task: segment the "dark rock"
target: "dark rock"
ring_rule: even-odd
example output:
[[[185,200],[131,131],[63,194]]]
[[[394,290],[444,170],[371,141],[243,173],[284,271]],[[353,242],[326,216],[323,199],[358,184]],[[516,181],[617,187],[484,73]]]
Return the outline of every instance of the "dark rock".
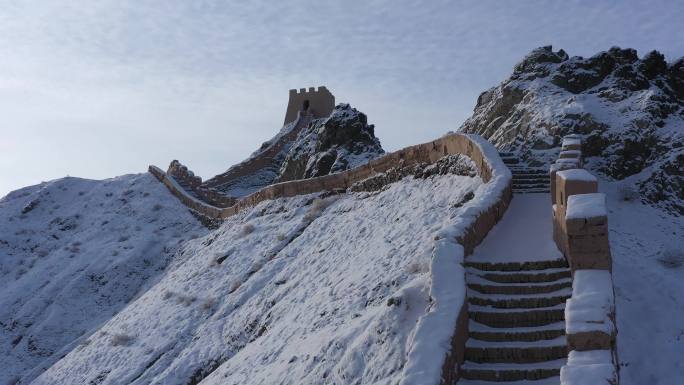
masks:
[[[589,159],[588,168],[612,179],[621,179],[634,176],[643,200],[681,215],[683,203],[681,168],[681,149],[684,145],[684,133],[680,130],[684,125],[684,58],[678,59],[668,66],[663,55],[653,50],[640,60],[635,50],[615,47],[588,58],[554,54],[549,46],[534,50],[517,65],[512,76],[498,86],[484,92],[479,96],[473,115],[460,127],[463,132],[481,134],[502,151],[512,152],[529,165],[544,167],[556,159],[561,136],[576,133],[583,135],[583,155]]]
[[[366,115],[353,108],[348,104],[339,104],[328,118],[314,120],[307,128],[300,133],[295,142],[288,152],[280,168],[278,182],[315,177],[343,171],[360,165],[384,153],[378,138],[374,135],[374,126],[368,124]]]
[[[652,79],[659,75],[663,75],[667,73],[667,64],[665,60],[664,55],[655,50],[648,53],[642,60],[640,66],[640,71],[644,73],[648,79]]]

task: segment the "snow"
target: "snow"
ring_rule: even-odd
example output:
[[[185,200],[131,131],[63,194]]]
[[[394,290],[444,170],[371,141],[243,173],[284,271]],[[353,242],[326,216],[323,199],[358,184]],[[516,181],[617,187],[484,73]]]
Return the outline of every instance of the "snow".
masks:
[[[581,139],[580,139],[576,137],[571,137],[567,136],[563,138],[561,146],[564,148],[570,146],[580,146],[581,144]]]
[[[565,180],[570,180],[588,182],[596,182],[597,178],[591,174],[591,173],[584,169],[570,169],[568,170],[559,171],[556,175]]]
[[[150,174],[124,176],[102,181],[88,180],[69,177],[18,190],[0,200],[0,326],[0,384],[10,383],[13,379],[23,376],[26,383],[83,341],[129,302],[152,285],[167,265],[175,251],[187,240],[207,233],[178,200]]]
[[[441,239],[436,242],[430,270],[432,280],[430,296],[435,304],[426,315],[421,317],[416,328],[416,332],[409,341],[411,348],[403,374],[401,384],[409,384],[416,385],[420,384],[431,385],[436,384],[441,376],[442,368],[445,356],[451,349],[451,338],[454,332],[457,319],[465,300],[465,286],[463,262],[464,254],[463,247],[451,239]]]
[[[571,351],[568,356],[567,364],[561,368],[560,385],[597,385],[601,384],[608,385],[616,383],[617,379],[611,350],[592,350],[590,351]]]
[[[573,334],[590,331],[600,331],[609,334],[614,333],[614,326],[610,316],[615,310],[613,290],[613,284],[610,271],[606,270],[576,270],[573,277],[572,292],[572,297],[566,301],[565,313],[566,327],[566,334]]]
[[[622,201],[620,191],[622,183],[601,181],[598,188],[607,195],[609,237],[613,262],[613,279],[615,287],[618,356],[620,360],[620,385],[668,385],[684,383],[684,323],[684,281],[681,277],[684,273],[684,224],[680,217],[671,216],[659,209],[634,201]]]
[[[462,299],[463,294],[450,291],[451,285],[463,287],[463,274],[457,245],[438,242],[444,246],[435,250],[435,237],[485,199],[480,196],[486,189],[479,178],[448,175],[416,180],[409,176],[379,192],[348,194],[321,199],[313,195],[264,202],[227,219],[219,229],[185,243],[156,283],[35,380],[33,384],[65,384],[97,382],[101,384],[185,384],[195,381],[203,384],[344,383],[393,384],[400,380],[412,344],[425,344],[424,334],[415,332],[418,321],[431,322],[424,315],[436,306],[452,314],[461,308],[446,308]],[[468,192],[475,192],[474,199],[462,204]],[[437,300],[431,309],[429,300],[433,295]]]
[[[563,259],[563,257],[553,241],[552,232],[552,214],[549,194],[519,194],[514,195],[509,207],[502,219],[490,232],[482,243],[474,250],[473,255],[468,257],[469,261],[496,262],[516,262]]]
[[[564,150],[560,152],[559,156],[564,159],[567,158],[579,158],[581,155],[581,151],[577,150]]]
[[[580,194],[572,195],[568,197],[566,213],[566,219],[571,219],[592,218],[606,216],[607,214],[605,199],[605,194],[601,193],[590,193],[588,194]]]
[[[577,165],[579,164],[579,160],[574,158],[560,158],[555,161],[555,164],[559,165],[564,164],[570,164]]]

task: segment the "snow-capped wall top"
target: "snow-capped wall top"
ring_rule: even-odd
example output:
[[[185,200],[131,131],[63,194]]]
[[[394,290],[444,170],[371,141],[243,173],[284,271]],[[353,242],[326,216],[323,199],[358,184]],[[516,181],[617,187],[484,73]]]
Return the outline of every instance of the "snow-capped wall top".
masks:
[[[635,50],[615,47],[588,58],[577,56],[570,57],[563,49],[555,52],[548,46],[533,50],[516,65],[510,78],[479,96],[473,116],[464,122],[461,128],[464,132],[478,133],[493,142],[499,149],[516,152],[531,166],[547,166],[557,157],[562,136],[575,132],[583,137],[583,155],[589,157],[587,167],[609,178],[626,179],[625,184],[637,184],[644,200],[679,214],[684,214],[684,176],[682,171],[684,167],[684,57],[668,63],[662,54],[652,51],[640,58]]]

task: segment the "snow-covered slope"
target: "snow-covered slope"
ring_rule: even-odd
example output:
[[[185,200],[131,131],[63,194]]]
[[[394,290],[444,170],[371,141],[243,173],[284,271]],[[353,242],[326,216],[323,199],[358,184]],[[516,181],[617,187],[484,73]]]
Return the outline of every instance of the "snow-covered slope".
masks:
[[[0,384],[7,384],[22,376],[27,380],[35,377],[128,304],[137,294],[143,292],[165,268],[178,247],[190,238],[201,236],[207,232],[179,202],[150,174],[124,176],[103,181],[65,178],[15,191],[0,200]]]
[[[649,205],[645,205],[635,200],[625,202],[621,183],[602,181],[598,187],[608,195],[609,225],[609,237],[613,262],[613,277],[615,288],[618,336],[617,342],[621,385],[663,385],[684,384],[684,295],[684,224],[679,217],[673,216]]]
[[[184,244],[158,282],[38,378],[32,384],[302,384],[396,384],[406,359],[407,342],[418,318],[428,307],[429,267],[435,233],[478,199],[481,178],[448,174],[419,179],[409,176],[379,191],[328,196],[322,199],[311,195],[265,202],[228,219],[218,230]]]
[[[544,165],[557,158],[561,136],[571,133],[580,133],[584,138],[584,155],[588,157],[588,167],[610,179],[625,180],[625,185],[636,185],[644,200],[678,215],[684,215],[684,57],[668,64],[663,56],[654,50],[640,59],[635,50],[615,48],[588,58],[570,57],[562,50],[555,52],[548,46],[533,51],[517,64],[510,78],[479,96],[473,116],[460,127],[466,132],[478,133],[493,142],[499,149],[518,152],[523,160],[534,166]]]

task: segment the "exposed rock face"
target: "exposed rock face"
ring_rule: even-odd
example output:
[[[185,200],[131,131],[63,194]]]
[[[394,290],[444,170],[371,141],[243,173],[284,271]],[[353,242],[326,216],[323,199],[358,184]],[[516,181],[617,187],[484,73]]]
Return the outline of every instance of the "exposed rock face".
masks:
[[[315,119],[310,115],[303,115],[298,119],[285,125],[277,135],[265,143],[246,160],[232,167],[227,171],[204,182],[200,187],[211,190],[213,202],[217,200],[214,191],[223,196],[234,198],[244,197],[270,184],[291,180],[320,176],[341,171],[358,166],[384,153],[379,141],[375,136],[373,125],[368,125],[366,115],[344,103],[336,106],[328,117]],[[200,198],[206,201],[204,195],[198,194]]]
[[[384,153],[379,140],[374,133],[374,126],[367,124],[367,116],[353,108],[348,104],[338,104],[329,117],[312,121],[310,125],[300,133],[295,142],[288,152],[280,169],[280,175],[277,181],[284,181],[315,177],[343,171],[360,165]]]
[[[409,176],[413,176],[418,179],[426,179],[436,175],[445,175],[450,174],[473,177],[477,175],[476,168],[471,159],[464,155],[458,154],[445,156],[432,164],[421,163],[413,166],[400,166],[392,168],[385,172],[355,183],[351,186],[350,190],[355,192],[364,191],[369,192],[382,190],[387,186]],[[471,197],[469,193],[465,195]]]
[[[644,200],[684,216],[684,179],[681,171],[684,167],[684,57],[668,64],[662,54],[652,50],[640,60],[635,50],[615,47],[588,58],[570,57],[562,50],[555,52],[548,46],[534,50],[515,66],[514,71],[509,79],[480,95],[473,115],[461,127],[462,131],[481,134],[502,150],[518,152],[529,164],[543,166],[556,158],[561,136],[571,133],[581,134],[584,139],[584,152],[590,168],[610,178],[637,185]]]

